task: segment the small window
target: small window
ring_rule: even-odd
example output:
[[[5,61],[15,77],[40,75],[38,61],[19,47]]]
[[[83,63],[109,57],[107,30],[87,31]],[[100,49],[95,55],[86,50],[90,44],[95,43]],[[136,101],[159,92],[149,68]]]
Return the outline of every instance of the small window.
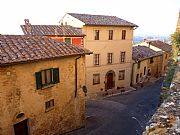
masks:
[[[100,54],[94,54],[94,65],[99,65],[100,63]]]
[[[54,107],[54,99],[50,100],[46,102],[45,103],[45,109],[48,110]]]
[[[146,67],[144,67],[144,76],[146,73]]]
[[[109,40],[113,40],[113,30],[109,30]]]
[[[39,89],[40,89],[46,86],[53,84],[59,83],[59,68],[52,68],[50,69],[46,69],[35,73],[36,79],[36,88]]]
[[[120,63],[124,63],[125,61],[126,52],[120,52]]]
[[[120,70],[119,73],[119,80],[124,80],[125,78],[125,70]]]
[[[140,78],[142,78],[142,73],[140,73]]]
[[[95,30],[94,33],[94,38],[95,40],[99,40],[99,30]]]
[[[100,84],[100,74],[93,74],[93,85]]]
[[[137,74],[136,77],[136,83],[138,83],[139,79],[139,74]]]
[[[168,56],[168,55],[166,53],[165,58],[166,60]]]
[[[63,40],[67,43],[71,43],[71,38],[66,38]]]
[[[137,68],[139,69],[141,64],[141,62],[138,62]]]
[[[126,38],[126,30],[122,30],[122,40],[125,40]]]
[[[107,58],[108,56],[107,61],[108,64],[112,64],[113,59],[112,61],[113,57],[113,53],[108,53],[108,54]]]
[[[154,61],[153,58],[150,58],[150,63],[151,65]]]

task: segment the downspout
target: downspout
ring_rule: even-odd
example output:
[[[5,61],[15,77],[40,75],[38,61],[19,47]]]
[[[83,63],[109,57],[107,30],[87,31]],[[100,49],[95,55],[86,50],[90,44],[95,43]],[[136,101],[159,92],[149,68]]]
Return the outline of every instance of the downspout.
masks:
[[[77,82],[78,84],[77,79],[77,60],[81,58],[81,55],[75,59],[75,99],[77,96],[77,90],[78,88],[76,87],[78,86]]]

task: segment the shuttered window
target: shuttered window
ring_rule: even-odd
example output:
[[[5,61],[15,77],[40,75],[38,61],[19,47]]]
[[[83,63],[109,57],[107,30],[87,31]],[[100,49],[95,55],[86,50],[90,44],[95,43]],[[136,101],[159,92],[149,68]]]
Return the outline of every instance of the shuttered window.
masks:
[[[35,73],[36,79],[36,88],[39,89],[40,89],[46,86],[53,84],[59,83],[59,68],[50,68],[52,69],[48,69],[42,70],[40,71]]]
[[[71,43],[71,38],[66,38],[63,40],[67,43]]]

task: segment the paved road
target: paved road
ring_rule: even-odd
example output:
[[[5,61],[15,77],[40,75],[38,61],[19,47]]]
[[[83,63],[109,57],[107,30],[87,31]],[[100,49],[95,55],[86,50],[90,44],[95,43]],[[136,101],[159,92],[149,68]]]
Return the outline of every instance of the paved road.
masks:
[[[161,83],[162,83],[162,79],[155,83],[148,86],[146,86],[135,91],[116,96],[106,98],[102,100],[92,100],[87,102],[87,115],[91,117],[87,117],[87,123],[86,127],[72,132],[67,134],[68,135],[138,135],[142,134],[146,124],[151,117],[152,115],[155,111],[157,107],[159,99]]]

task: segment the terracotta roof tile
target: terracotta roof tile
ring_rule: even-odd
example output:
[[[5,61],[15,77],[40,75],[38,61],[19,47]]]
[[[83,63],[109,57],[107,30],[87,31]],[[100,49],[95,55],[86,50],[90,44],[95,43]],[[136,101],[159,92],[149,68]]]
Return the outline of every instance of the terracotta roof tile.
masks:
[[[83,32],[82,34],[82,29],[74,27],[67,25],[62,25],[64,26],[58,25],[31,25],[30,23],[30,26],[32,30],[32,35],[41,36],[56,36],[54,35],[61,36],[84,36]],[[23,32],[26,36],[28,33],[26,27],[26,25],[21,25],[21,27],[23,31]]]
[[[27,62],[45,59],[58,58],[64,57],[67,56],[82,54],[90,54],[91,52],[89,50],[75,46],[72,45],[67,43],[55,41],[55,40],[45,37],[40,36],[36,36],[16,35],[0,35],[0,66],[17,63],[23,62]]]
[[[133,48],[132,57],[133,55],[133,60],[136,62],[149,58],[156,56],[162,55],[164,53],[161,51],[155,51],[149,48],[150,47],[142,46],[134,46]]]
[[[151,40],[146,42],[150,42],[150,45],[152,45],[164,51],[168,52],[172,50],[172,46],[159,40]]]
[[[132,23],[122,19],[115,16],[99,15],[82,14],[73,13],[66,13],[78,19],[83,22],[87,25],[98,25],[113,26],[127,26],[136,27],[138,26]]]

